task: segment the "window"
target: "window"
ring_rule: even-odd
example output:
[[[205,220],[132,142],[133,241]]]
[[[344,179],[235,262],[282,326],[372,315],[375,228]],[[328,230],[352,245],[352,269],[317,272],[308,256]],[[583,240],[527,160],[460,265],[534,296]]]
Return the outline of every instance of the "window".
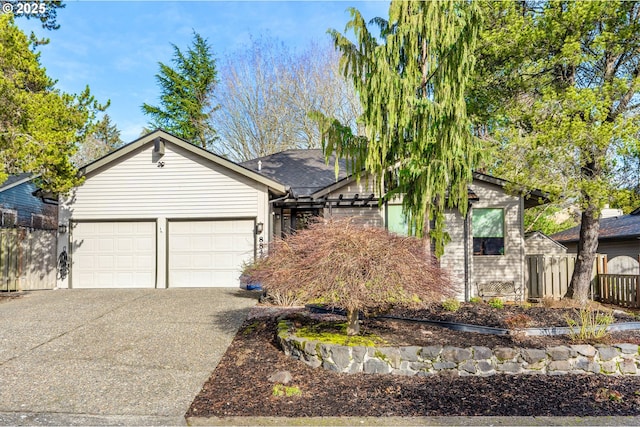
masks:
[[[504,255],[504,210],[500,208],[474,208],[472,212],[473,248],[474,255]]]
[[[0,210],[0,226],[8,227],[15,226],[17,223],[17,211],[13,210]]]
[[[387,205],[387,227],[388,231],[404,236],[408,235],[408,224],[406,218],[403,214],[402,209],[402,205]]]

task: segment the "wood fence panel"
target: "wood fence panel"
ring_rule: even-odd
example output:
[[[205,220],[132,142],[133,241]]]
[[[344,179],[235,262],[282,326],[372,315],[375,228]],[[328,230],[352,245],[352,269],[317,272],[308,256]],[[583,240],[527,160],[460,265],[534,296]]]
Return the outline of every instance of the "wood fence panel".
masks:
[[[57,235],[55,230],[40,230],[18,227],[0,229],[0,291],[9,291],[47,289],[52,289],[56,286],[57,264],[56,243]]]
[[[601,302],[617,305],[624,307],[636,308],[640,308],[640,293],[638,288],[640,284],[640,275],[601,274],[600,273],[598,283],[598,296],[597,300]]]
[[[525,257],[525,265],[528,298],[538,299],[547,298],[559,299],[564,297],[567,293],[576,262],[576,255],[572,254],[568,255],[529,255]],[[597,273],[602,268],[606,268],[606,258],[598,254],[594,262],[592,277],[592,294],[597,287]]]

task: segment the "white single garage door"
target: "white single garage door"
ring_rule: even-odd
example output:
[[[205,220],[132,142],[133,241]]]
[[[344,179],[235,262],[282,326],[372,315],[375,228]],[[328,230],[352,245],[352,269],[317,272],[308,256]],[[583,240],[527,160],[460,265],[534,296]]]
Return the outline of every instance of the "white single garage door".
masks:
[[[156,275],[156,223],[149,221],[144,222],[81,222],[73,223],[72,234],[71,263],[71,287],[76,288],[154,288]]]
[[[168,229],[168,287],[239,287],[239,278],[243,262],[254,260],[254,220],[204,220],[200,221],[170,221]]]

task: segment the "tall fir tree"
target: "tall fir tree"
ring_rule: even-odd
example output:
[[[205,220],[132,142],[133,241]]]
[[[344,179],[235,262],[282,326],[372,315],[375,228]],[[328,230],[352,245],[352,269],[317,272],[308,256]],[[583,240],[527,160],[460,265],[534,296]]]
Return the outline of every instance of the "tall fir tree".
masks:
[[[466,111],[465,91],[474,67],[474,51],[481,18],[476,2],[447,0],[422,2],[392,1],[389,10],[389,19],[376,18],[371,21],[380,29],[380,39],[372,35],[358,9],[350,9],[352,18],[345,29],[354,31],[355,44],[337,30],[329,30],[336,47],[342,54],[342,68],[345,76],[353,82],[363,109],[361,120],[367,130],[365,135],[355,134],[351,128],[318,113],[314,114],[322,129],[326,157],[333,153],[347,159],[351,169],[357,173],[364,171],[373,175],[379,184],[391,169],[394,175],[386,184],[396,184],[386,194],[387,199],[399,193],[403,195],[403,210],[410,222],[412,234],[425,237],[425,250],[430,253],[433,242],[436,256],[441,256],[448,238],[444,229],[444,212],[446,207],[456,207],[464,216],[468,207],[467,193],[478,154]]]
[[[217,138],[216,132],[211,124],[211,115],[217,109],[213,101],[213,93],[218,80],[215,60],[212,55],[211,48],[207,41],[197,33],[194,33],[193,41],[186,52],[181,51],[176,45],[172,45],[174,49],[173,61],[174,67],[159,62],[160,72],[155,76],[161,91],[159,106],[153,106],[145,103],[142,107],[143,112],[152,118],[148,125],[151,128],[161,128],[196,145],[206,148],[211,148],[213,143]]]

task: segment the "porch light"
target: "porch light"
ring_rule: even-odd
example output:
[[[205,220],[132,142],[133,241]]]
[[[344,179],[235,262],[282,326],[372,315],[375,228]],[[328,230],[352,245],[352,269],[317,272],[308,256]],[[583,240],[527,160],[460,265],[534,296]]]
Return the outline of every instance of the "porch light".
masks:
[[[262,222],[258,222],[256,225],[255,230],[256,234],[261,234],[263,231],[264,224]]]
[[[68,226],[65,224],[61,224],[58,226],[58,230],[59,234],[66,234],[68,229]]]

